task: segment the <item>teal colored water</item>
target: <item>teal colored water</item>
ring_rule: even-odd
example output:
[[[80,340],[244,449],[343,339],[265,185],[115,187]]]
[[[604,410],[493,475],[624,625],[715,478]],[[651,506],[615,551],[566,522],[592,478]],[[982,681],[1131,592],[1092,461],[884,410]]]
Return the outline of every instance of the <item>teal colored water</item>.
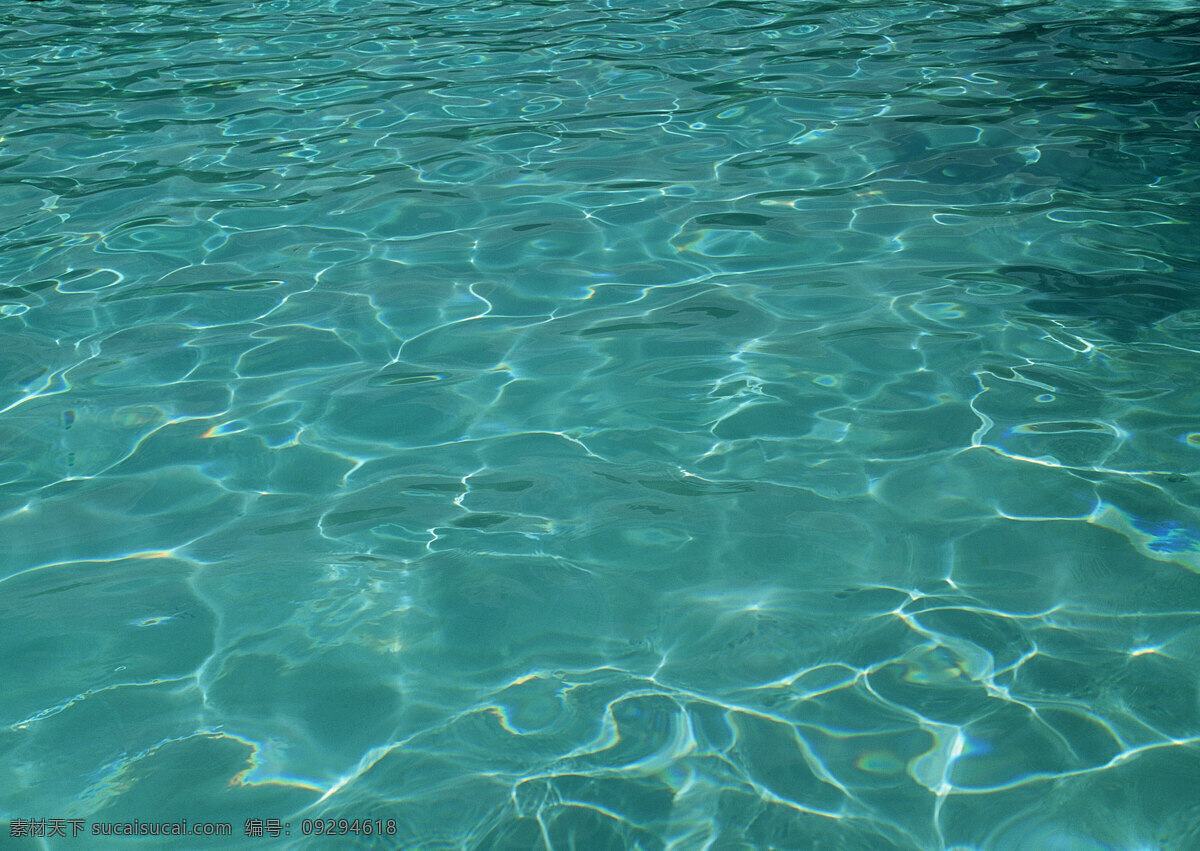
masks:
[[[0,17],[0,569],[0,828],[6,848],[166,847],[162,838],[32,837],[39,819],[80,819],[86,832],[109,823],[228,822],[231,836],[171,839],[176,848],[1200,849],[1200,254],[1197,225],[1200,12],[1190,3],[1115,0],[522,2],[48,0],[5,3]]]

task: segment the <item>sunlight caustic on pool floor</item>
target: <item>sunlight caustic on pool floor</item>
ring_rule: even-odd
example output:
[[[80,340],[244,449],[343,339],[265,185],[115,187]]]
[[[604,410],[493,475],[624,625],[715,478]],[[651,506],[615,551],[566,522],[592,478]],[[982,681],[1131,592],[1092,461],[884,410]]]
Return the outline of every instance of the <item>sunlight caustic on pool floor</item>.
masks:
[[[331,0],[134,4],[48,0],[0,10],[0,194],[0,594],[0,828],[15,847],[77,848],[85,839],[45,834],[48,824],[228,823],[227,847],[1188,849],[1200,846],[1200,395],[1200,302],[1195,228],[1197,12],[1179,2],[709,2],[444,3]],[[214,847],[212,835],[173,838],[178,847]],[[130,846],[97,830],[95,847]]]

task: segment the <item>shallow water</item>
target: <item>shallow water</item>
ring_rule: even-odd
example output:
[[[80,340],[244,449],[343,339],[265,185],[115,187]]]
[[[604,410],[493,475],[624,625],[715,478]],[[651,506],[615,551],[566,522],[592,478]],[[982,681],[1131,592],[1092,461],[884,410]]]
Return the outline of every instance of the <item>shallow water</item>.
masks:
[[[0,253],[0,808],[12,847],[107,847],[121,840],[12,837],[27,820],[228,822],[228,847],[1063,849],[1200,847],[1200,262],[1195,225],[1199,14],[1185,3],[1051,2],[410,2],[120,3],[50,0],[0,9],[0,182],[5,220]],[[394,835],[307,836],[322,819],[371,819]],[[279,819],[279,837],[246,838],[247,819]]]

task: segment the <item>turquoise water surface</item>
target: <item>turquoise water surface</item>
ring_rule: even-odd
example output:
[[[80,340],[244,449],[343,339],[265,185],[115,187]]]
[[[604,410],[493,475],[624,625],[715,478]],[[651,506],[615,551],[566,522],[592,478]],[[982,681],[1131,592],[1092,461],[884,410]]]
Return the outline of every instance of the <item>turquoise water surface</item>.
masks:
[[[0,846],[30,848],[1054,849],[1200,849],[1200,77],[1200,8],[1166,0],[559,0],[280,0],[12,1],[0,8],[0,561]],[[180,821],[229,823],[227,837],[104,838],[94,828]],[[44,836],[46,819],[77,819],[88,836]]]

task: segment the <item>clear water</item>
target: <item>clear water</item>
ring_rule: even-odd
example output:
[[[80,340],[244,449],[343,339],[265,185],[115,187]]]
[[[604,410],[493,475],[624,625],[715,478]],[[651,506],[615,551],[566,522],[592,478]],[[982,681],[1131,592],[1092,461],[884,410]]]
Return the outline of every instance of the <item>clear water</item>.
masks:
[[[10,847],[128,847],[128,840],[13,837],[22,819],[229,821],[233,838],[174,840],[172,847],[1103,849],[1200,847],[1200,254],[1196,225],[1200,12],[1190,3],[1115,0],[528,2],[50,0],[0,9],[0,208],[0,674],[0,815]],[[395,836],[305,837],[304,819],[393,819]],[[280,837],[245,838],[245,819],[280,819]]]

